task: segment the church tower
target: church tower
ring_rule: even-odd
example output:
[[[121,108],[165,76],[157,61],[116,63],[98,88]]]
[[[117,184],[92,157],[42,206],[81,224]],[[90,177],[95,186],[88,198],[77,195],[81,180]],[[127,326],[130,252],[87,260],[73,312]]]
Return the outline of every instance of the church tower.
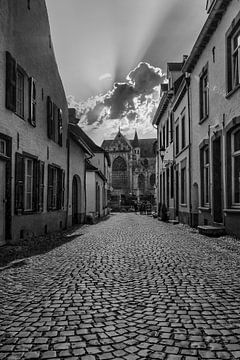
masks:
[[[134,139],[132,142],[133,150],[133,152],[135,156],[134,157],[136,160],[138,162],[140,158],[140,147],[138,137],[137,130],[135,130],[135,134]]]

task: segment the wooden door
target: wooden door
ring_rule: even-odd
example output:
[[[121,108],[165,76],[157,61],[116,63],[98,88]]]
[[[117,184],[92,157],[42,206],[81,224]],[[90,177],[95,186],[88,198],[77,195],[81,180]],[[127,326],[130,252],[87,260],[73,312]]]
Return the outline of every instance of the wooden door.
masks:
[[[6,212],[5,206],[6,198],[5,200],[6,190],[6,164],[5,162],[0,160],[0,246],[5,244],[5,233],[6,217],[5,210]]]

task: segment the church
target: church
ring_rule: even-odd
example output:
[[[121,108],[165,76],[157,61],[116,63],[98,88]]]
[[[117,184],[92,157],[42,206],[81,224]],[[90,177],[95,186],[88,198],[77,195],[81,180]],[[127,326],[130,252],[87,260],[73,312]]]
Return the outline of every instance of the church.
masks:
[[[143,139],[139,139],[136,130],[135,135],[133,140],[129,140],[122,134],[120,128],[114,139],[110,140],[104,140],[101,147],[108,152],[111,160],[110,182],[111,194],[111,206],[116,208],[120,207],[129,206],[135,201],[149,201],[154,205],[155,189],[155,158],[154,147],[156,143],[156,138]]]

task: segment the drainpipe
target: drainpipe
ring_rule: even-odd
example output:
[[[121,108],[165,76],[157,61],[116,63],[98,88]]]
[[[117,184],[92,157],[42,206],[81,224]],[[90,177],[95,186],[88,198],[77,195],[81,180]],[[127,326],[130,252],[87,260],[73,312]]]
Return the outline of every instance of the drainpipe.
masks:
[[[156,211],[158,214],[158,205],[160,201],[159,186],[159,137],[158,128],[154,123],[153,126],[157,131],[157,142],[156,159],[156,172],[155,183],[157,191],[156,192],[157,197],[156,202],[157,202],[156,207]]]
[[[88,157],[86,155],[84,163],[84,200],[85,198],[84,205],[84,212],[85,216],[84,223],[86,219],[86,210],[87,198],[86,183],[86,160],[89,160],[94,157],[91,155]]]
[[[191,115],[190,96],[190,73],[185,73],[185,77],[187,89],[187,93],[188,111],[188,122],[189,148],[189,154],[188,158],[189,162],[188,166],[189,168],[189,209],[190,221],[190,225],[191,227],[193,223],[192,218],[192,195],[191,191],[192,181],[192,177],[191,158]]]
[[[70,145],[69,136],[68,134],[67,143],[67,174],[67,204],[66,215],[65,228],[69,227],[68,226],[68,222],[69,206],[69,189],[70,183],[69,185],[70,173]]]

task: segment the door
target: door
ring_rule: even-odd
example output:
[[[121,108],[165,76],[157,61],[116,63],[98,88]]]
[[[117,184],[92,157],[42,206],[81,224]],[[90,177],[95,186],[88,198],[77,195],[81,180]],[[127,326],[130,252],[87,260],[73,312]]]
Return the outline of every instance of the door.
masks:
[[[76,176],[73,177],[72,188],[72,223],[73,225],[78,223],[78,185]]]
[[[5,205],[6,183],[6,164],[5,162],[0,160],[0,246],[5,244],[5,228],[6,222],[5,209]]]
[[[179,172],[180,171],[176,170],[176,217],[178,217],[179,213]]]
[[[219,137],[213,141],[213,212],[214,222],[221,223],[223,222],[222,195],[222,171],[221,150],[221,137]]]

